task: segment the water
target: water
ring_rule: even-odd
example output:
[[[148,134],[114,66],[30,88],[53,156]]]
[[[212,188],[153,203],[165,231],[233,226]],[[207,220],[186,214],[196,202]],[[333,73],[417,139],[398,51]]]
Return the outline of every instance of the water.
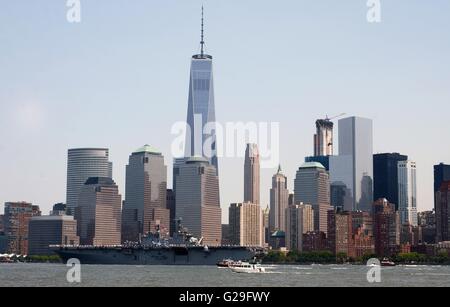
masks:
[[[17,287],[28,286],[55,287],[85,286],[84,287],[98,286],[153,287],[157,286],[188,287],[303,287],[337,286],[341,287],[360,286],[373,287],[371,286],[386,287],[397,286],[404,287],[435,286],[450,286],[450,266],[402,266],[381,268],[382,283],[378,284],[369,284],[366,277],[370,268],[363,266],[316,265],[310,266],[269,266],[266,274],[240,274],[234,273],[227,269],[205,266],[114,266],[84,265],[81,271],[82,283],[75,285],[70,284],[65,280],[68,269],[65,265],[49,264],[0,264],[0,286]]]

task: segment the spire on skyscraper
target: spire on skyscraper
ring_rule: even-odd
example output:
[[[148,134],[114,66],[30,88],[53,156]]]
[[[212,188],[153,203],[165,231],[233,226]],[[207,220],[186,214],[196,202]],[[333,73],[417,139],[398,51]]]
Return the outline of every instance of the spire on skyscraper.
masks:
[[[282,168],[280,163],[278,169],[277,173],[280,174],[282,173]]]
[[[201,43],[200,41],[201,47],[201,55],[203,58],[204,54],[204,44],[205,46],[204,37],[204,8],[202,4],[202,9],[201,26]]]

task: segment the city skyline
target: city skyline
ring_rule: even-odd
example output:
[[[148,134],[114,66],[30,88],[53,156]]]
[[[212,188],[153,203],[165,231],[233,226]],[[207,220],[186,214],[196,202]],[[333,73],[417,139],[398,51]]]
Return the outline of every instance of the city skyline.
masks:
[[[449,22],[433,15],[449,6],[423,7],[416,2],[407,16],[426,18],[425,29],[419,31],[402,13],[402,4],[385,4],[386,17],[381,25],[367,25],[364,5],[333,4],[335,15],[320,11],[320,4],[286,2],[291,9],[277,7],[274,14],[288,13],[283,21],[270,30],[260,17],[277,6],[263,4],[260,15],[250,11],[252,0],[242,5],[245,10],[237,15],[253,20],[252,26],[245,27],[230,14],[235,2],[218,5],[207,4],[208,53],[215,53],[216,96],[218,121],[279,121],[281,125],[281,162],[288,178],[288,188],[292,193],[295,173],[305,157],[313,154],[311,140],[316,119],[343,112],[374,119],[374,152],[403,152],[418,164],[418,210],[423,211],[433,208],[433,164],[450,163],[450,146],[428,136],[439,133],[444,120],[450,95],[446,85],[450,79],[449,71],[444,69],[450,44],[439,39],[449,28]],[[185,119],[189,64],[188,60],[198,44],[199,1],[174,7],[167,3],[149,10],[150,4],[139,4],[119,13],[124,7],[112,4],[110,19],[100,15],[101,4],[85,4],[83,22],[79,25],[66,24],[58,12],[62,7],[49,3],[26,5],[35,8],[25,12],[19,8],[25,4],[6,4],[6,10],[0,13],[2,22],[16,25],[14,33],[3,27],[0,33],[9,43],[0,59],[5,68],[0,80],[7,90],[0,92],[0,135],[4,141],[0,148],[2,172],[8,175],[0,180],[0,213],[6,201],[27,201],[40,206],[42,212],[48,212],[54,204],[65,200],[65,178],[67,149],[82,147],[108,147],[120,194],[125,195],[125,167],[130,151],[147,143],[162,149],[170,171],[171,163],[170,146],[171,140],[170,127],[174,121]],[[243,176],[234,176],[244,162],[242,158],[221,158],[221,205],[225,214],[230,203],[241,201]],[[269,201],[270,181],[275,169],[263,169],[261,173],[261,207],[265,208]],[[17,32],[44,40],[43,47],[35,46],[36,54],[23,54],[28,45],[36,42],[35,38],[26,43],[13,39]],[[272,59],[273,64],[262,60],[276,50],[277,41],[288,49],[283,59]],[[157,26],[163,16],[172,11],[180,18],[163,29]],[[300,9],[302,5],[323,17],[313,21]],[[45,55],[51,39],[60,42],[53,54]],[[327,52],[336,40],[333,35],[343,40],[343,47]],[[415,30],[415,35],[428,42],[428,48],[413,42],[419,38],[408,36]],[[126,19],[125,32],[114,22],[117,18]],[[307,31],[313,26],[323,25],[328,32]],[[254,43],[238,48],[252,32]],[[122,46],[123,34],[135,33],[126,40],[132,47]],[[172,61],[150,62],[163,54]],[[409,113],[398,125],[398,116],[407,108]],[[359,52],[357,60],[345,54],[348,50]],[[391,44],[382,50],[377,44],[385,39]],[[275,75],[285,73],[284,84],[277,82]],[[15,17],[25,13],[30,18],[15,18],[12,22],[6,11]],[[265,45],[265,29],[274,43]],[[102,37],[106,47],[94,42],[94,37]],[[117,41],[106,34],[116,30],[118,34]],[[141,9],[155,18],[147,18],[137,12]],[[230,22],[230,29],[221,29],[221,22]],[[335,30],[330,26],[338,21],[343,27]],[[331,92],[330,96],[318,92],[321,87]],[[287,35],[278,30],[290,24]],[[43,21],[45,10],[54,11]],[[102,22],[113,28],[95,27]],[[411,52],[405,56],[403,42]],[[273,85],[272,89],[261,89],[261,85]],[[403,33],[401,43],[393,40]],[[227,30],[237,35],[227,38]],[[245,74],[235,73],[244,66]],[[79,124],[91,121],[100,125]],[[365,73],[374,73],[375,81]],[[108,113],[99,120],[107,106]],[[36,149],[31,157],[28,149]],[[165,33],[157,35],[155,28]],[[118,72],[115,78],[106,76]],[[361,24],[362,30],[352,29]],[[169,83],[173,92],[166,91]],[[379,81],[381,74],[388,77]],[[308,110],[309,105],[320,105]],[[393,18],[400,23],[392,25]],[[296,76],[302,70],[305,76]],[[423,120],[426,125],[416,125]],[[168,171],[168,183],[172,181]],[[229,220],[223,213],[223,221]],[[432,36],[426,30],[433,30]]]

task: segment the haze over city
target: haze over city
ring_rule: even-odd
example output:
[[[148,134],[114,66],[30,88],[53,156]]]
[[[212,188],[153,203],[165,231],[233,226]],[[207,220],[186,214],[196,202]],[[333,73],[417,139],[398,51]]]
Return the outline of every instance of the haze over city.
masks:
[[[432,7],[423,1],[383,1],[382,23],[368,24],[366,1],[348,1],[341,3],[326,1],[229,1],[204,1],[206,12],[206,49],[214,58],[216,117],[219,122],[280,122],[280,161],[292,191],[296,170],[312,152],[316,119],[343,113],[371,118],[374,122],[374,152],[402,152],[418,164],[418,210],[430,210],[433,206],[433,164],[450,161],[450,145],[443,141],[450,99],[450,44],[448,40],[450,3],[438,0]],[[74,24],[67,23],[65,2],[47,1],[32,3],[23,0],[5,3],[0,13],[0,40],[4,42],[0,56],[0,111],[0,171],[0,213],[4,202],[24,200],[38,204],[45,213],[57,202],[66,202],[67,149],[81,147],[105,147],[110,149],[114,177],[124,197],[125,166],[132,151],[148,143],[162,151],[169,169],[168,181],[171,186],[171,144],[174,137],[170,131],[173,123],[186,120],[190,57],[199,51],[199,9],[202,1],[133,1],[82,1],[82,23]],[[223,209],[243,198],[243,158],[225,158],[220,160],[221,205]],[[271,177],[277,169],[261,169],[261,206],[268,204]]]

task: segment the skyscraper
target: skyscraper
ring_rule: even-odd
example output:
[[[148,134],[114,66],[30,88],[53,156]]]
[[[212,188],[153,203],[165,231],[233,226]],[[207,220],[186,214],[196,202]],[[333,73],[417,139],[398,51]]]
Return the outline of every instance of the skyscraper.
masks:
[[[201,53],[193,56],[191,62],[190,79],[187,118],[187,130],[185,146],[185,157],[191,157],[198,156],[207,158],[212,166],[216,167],[216,174],[218,174],[218,163],[216,143],[215,118],[214,84],[213,79],[213,57],[205,53],[203,11],[202,7],[201,46]]]
[[[286,246],[289,250],[303,252],[303,235],[314,231],[314,215],[313,211],[312,206],[303,204],[298,204],[290,206],[286,209]]]
[[[262,212],[263,216],[263,222],[264,238],[264,242],[266,245],[269,241],[270,233],[270,208],[267,204],[266,210],[265,208]]]
[[[0,214],[0,254],[6,253],[8,244],[8,240],[6,234],[5,236],[4,219],[4,215]]]
[[[231,204],[229,210],[229,221],[231,242],[235,245],[246,246],[263,246],[264,242],[263,220],[262,211],[258,204],[246,203],[240,204]]]
[[[68,152],[67,181],[67,213],[73,216],[75,207],[77,206],[78,199],[81,189],[87,180],[92,177],[97,177],[112,178],[112,164],[109,160],[109,150],[100,148],[83,148],[79,149],[70,149]]]
[[[203,243],[210,245],[220,245],[222,237],[221,230],[221,211],[219,195],[219,182],[215,167],[210,164],[208,160],[202,157],[191,157],[182,165],[178,165],[175,175],[176,189],[175,193],[176,209],[176,219],[181,221],[182,225],[198,239],[203,238]]]
[[[398,200],[399,191],[398,190],[398,162],[408,160],[408,156],[397,153],[383,153],[379,154],[375,154],[373,157],[374,171],[374,199],[386,198],[392,203],[396,205],[396,209],[398,210],[399,201]]]
[[[29,224],[32,217],[39,216],[41,215],[39,207],[25,202],[6,202],[4,209],[4,228],[7,239],[7,252],[13,254],[24,255],[28,255]]]
[[[330,205],[330,189],[329,176],[326,170],[320,163],[311,162],[309,163],[305,163],[298,169],[294,183],[294,198],[296,204],[300,203],[311,204],[314,211],[315,221],[314,231],[321,231],[327,234],[327,212],[332,209]]]
[[[398,176],[399,204],[398,206],[402,224],[409,224],[413,226],[418,226],[417,203],[417,196],[416,163],[411,161],[399,161],[398,164]]]
[[[438,192],[441,188],[443,182],[450,181],[450,165],[447,165],[443,163],[434,166],[434,193]]]
[[[450,181],[450,165],[447,165],[443,163],[434,166],[434,195],[436,195],[436,193],[440,191],[443,182]],[[437,203],[435,198],[435,212],[437,209],[438,203]]]
[[[147,144],[130,155],[129,159],[129,163],[126,168],[126,192],[122,215],[122,241],[137,241],[140,235],[144,235],[148,233],[156,233],[158,230],[162,236],[168,236],[170,231],[170,214],[167,208],[167,168],[164,162],[164,158],[162,154]]]
[[[286,223],[285,216],[288,205],[289,197],[289,192],[287,188],[287,177],[283,174],[280,166],[276,174],[272,178],[272,187],[270,191],[270,203],[269,220],[270,232],[279,231],[277,230],[285,231]]]
[[[314,136],[314,157],[323,156],[329,156],[333,155],[333,129],[334,125],[333,122],[328,119],[320,119],[316,121],[316,133]]]
[[[249,202],[255,204],[260,204],[260,160],[258,146],[255,144],[248,144],[246,150],[245,156],[244,175],[244,202]]]
[[[116,245],[121,245],[121,208],[122,198],[118,191],[118,187],[111,178],[106,178],[92,177],[87,180],[80,193],[78,205],[75,210],[75,218],[77,222],[78,234],[81,245],[93,245],[97,246]]]
[[[446,241],[450,241],[450,181],[443,181],[440,188],[436,193],[436,243]]]
[[[173,189],[167,189],[167,197],[166,195],[167,203],[167,209],[169,210],[170,216],[170,236],[174,236],[173,235],[176,231],[176,202],[175,193]]]
[[[373,127],[372,120],[358,117],[352,117],[339,120],[339,156],[330,157],[330,171],[331,183],[339,182],[344,183],[351,192],[351,201],[345,208],[346,211],[371,211],[373,199]]]
[[[346,184],[342,182],[338,181],[334,182],[330,185],[330,190],[331,206],[335,208],[338,211],[344,211],[344,208],[351,208],[352,204],[352,199],[353,199],[351,190],[349,190]]]
[[[0,233],[4,233],[5,229],[4,231],[4,215],[0,214]]]

